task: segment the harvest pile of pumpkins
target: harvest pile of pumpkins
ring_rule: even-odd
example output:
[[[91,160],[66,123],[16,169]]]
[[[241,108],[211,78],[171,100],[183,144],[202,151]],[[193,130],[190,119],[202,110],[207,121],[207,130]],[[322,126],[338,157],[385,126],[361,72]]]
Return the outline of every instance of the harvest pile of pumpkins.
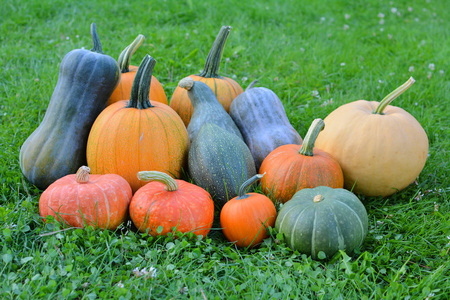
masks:
[[[423,169],[428,154],[428,140],[425,131],[413,116],[390,103],[414,83],[412,78],[380,102],[361,100],[342,105],[324,119],[315,119],[303,140],[290,123],[281,101],[273,91],[264,87],[255,87],[255,81],[244,91],[235,80],[217,74],[223,49],[232,27],[222,26],[209,53],[202,74],[183,77],[172,95],[169,106],[163,87],[153,75],[155,60],[147,54],[138,67],[130,65],[131,56],[143,42],[145,36],[139,35],[120,55],[118,61],[103,53],[95,24],[91,24],[91,33],[94,45],[93,50],[77,49],[70,52],[62,59],[57,84],[42,122],[23,144],[20,153],[20,168],[30,182],[44,191],[40,197],[39,210],[44,222],[49,215],[70,226],[79,227],[90,225],[113,230],[130,217],[138,230],[153,235],[164,235],[175,230],[206,236],[212,227],[215,209],[220,211],[220,222],[225,237],[239,247],[254,247],[268,236],[268,226],[274,227],[283,235],[288,246],[317,259],[321,251],[328,257],[340,250],[352,251],[361,245],[368,231],[368,217],[364,206],[353,192],[369,196],[388,196],[410,185]],[[262,193],[246,193],[259,180]],[[274,203],[281,203],[278,215]],[[180,179],[187,174],[191,182]]]

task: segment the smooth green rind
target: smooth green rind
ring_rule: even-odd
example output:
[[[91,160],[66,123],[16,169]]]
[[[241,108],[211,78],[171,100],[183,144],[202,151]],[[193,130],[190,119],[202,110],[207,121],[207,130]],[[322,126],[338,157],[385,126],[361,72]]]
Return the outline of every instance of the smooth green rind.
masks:
[[[352,193],[343,189],[334,189],[327,187],[319,187],[312,189],[303,189],[298,192],[280,209],[275,226],[279,232],[283,234],[288,246],[310,256],[316,260],[319,252],[323,251],[329,258],[340,250],[351,252],[361,245],[368,232],[368,219],[366,209],[359,199]],[[323,200],[319,202],[312,201],[316,195],[323,195]]]
[[[189,172],[195,183],[208,191],[219,206],[223,206],[228,200],[237,196],[239,188],[245,181],[256,174],[254,163],[250,151],[243,141],[233,134],[228,132],[215,124],[207,123],[202,126],[197,135],[194,139],[190,149],[188,158]]]

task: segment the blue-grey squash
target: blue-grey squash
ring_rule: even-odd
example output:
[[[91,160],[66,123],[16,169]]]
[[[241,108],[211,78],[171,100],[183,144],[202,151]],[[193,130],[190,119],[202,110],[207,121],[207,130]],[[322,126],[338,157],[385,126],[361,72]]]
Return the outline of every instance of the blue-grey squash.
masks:
[[[89,132],[96,118],[105,107],[108,99],[119,82],[120,74],[117,62],[110,56],[103,54],[101,45],[94,22],[91,26],[91,33],[94,45],[92,50],[79,49],[73,50],[66,54],[61,63],[58,80],[44,117],[37,129],[29,136],[23,144],[20,151],[20,168],[27,179],[40,189],[45,189],[56,180],[66,175],[76,173],[79,167],[86,164],[86,148]]]

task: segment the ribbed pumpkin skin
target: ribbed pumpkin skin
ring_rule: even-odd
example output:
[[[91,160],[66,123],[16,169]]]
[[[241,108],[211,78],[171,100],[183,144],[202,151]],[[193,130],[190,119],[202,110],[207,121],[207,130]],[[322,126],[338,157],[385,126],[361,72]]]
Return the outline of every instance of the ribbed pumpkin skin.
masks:
[[[215,124],[206,123],[199,131],[193,142],[189,151],[189,156],[188,160],[189,166],[189,173],[196,185],[204,188],[212,195],[214,200],[221,206],[228,200],[236,196],[240,185],[245,181],[256,174],[253,159],[249,150],[245,143],[235,135],[226,131]]]
[[[146,184],[136,177],[137,171],[148,170],[154,170],[167,173],[175,177],[179,176],[182,168],[186,167],[189,141],[186,129],[180,117],[167,105],[157,102],[152,102],[153,107],[144,109],[127,108],[128,101],[119,101],[107,107],[99,116],[93,126],[88,140],[87,151],[87,160],[93,174],[101,174],[112,173],[121,175],[129,182],[134,192]]]
[[[255,166],[258,171],[262,162],[268,154],[278,147],[287,144],[296,144],[298,145],[302,143],[302,138],[292,126],[289,121],[284,108],[280,100],[274,92],[269,89],[262,87],[249,88],[243,93],[237,96],[230,106],[230,115],[240,131],[255,160]]]
[[[389,105],[385,109],[382,115],[373,113],[379,103],[375,101],[358,100],[341,106],[324,118],[325,128],[319,135],[316,141],[316,146],[332,155],[340,164],[344,173],[345,188],[350,189],[357,193],[361,193],[367,196],[388,196],[406,187],[414,181],[423,169],[428,155],[428,139],[424,130],[416,119],[401,108]]]
[[[103,229],[115,229],[128,218],[128,208],[132,196],[132,192],[128,182],[118,175],[113,174],[101,175],[90,175],[88,183],[77,183],[75,174],[71,174],[59,179],[50,185],[42,194],[39,201],[39,210],[41,217],[45,219],[49,215],[53,216],[60,221],[74,227],[84,227],[86,221],[86,224],[96,226]],[[83,217],[80,215],[81,210]]]
[[[129,100],[131,92],[132,84],[138,68],[137,66],[130,66],[129,71],[125,73],[121,73],[121,78],[118,85],[107,102],[107,107],[113,103],[123,100]],[[156,77],[152,76],[150,89],[149,96],[150,100],[159,102],[168,105],[168,101],[163,87]]]
[[[230,241],[235,243],[239,247],[253,247],[261,243],[268,235],[266,227],[273,227],[276,219],[276,209],[272,201],[265,196],[257,193],[248,193],[245,198],[239,199],[236,197],[227,202],[221,210],[220,219],[222,230],[226,238]]]
[[[230,78],[222,76],[213,78],[206,78],[196,75],[190,75],[195,81],[199,81],[204,83],[210,87],[219,102],[227,112],[229,112],[231,103],[239,94],[243,93],[243,89],[237,82]],[[184,88],[177,87],[174,92],[170,101],[170,105],[181,117],[186,127],[189,125],[194,110],[187,92]]]
[[[181,180],[175,180],[178,185],[178,190],[174,191],[167,191],[162,183],[158,182],[152,182],[148,183],[137,191],[133,197],[130,206],[130,217],[137,228],[142,232],[148,231],[151,236],[162,235],[167,235],[175,226],[177,231],[184,232],[192,232],[197,235],[201,235],[206,236],[212,227],[214,215],[214,204],[210,195],[203,189],[197,186]],[[164,228],[159,234],[157,230],[160,225]]]
[[[58,179],[66,175],[75,173],[79,167],[86,164],[86,143],[92,125],[96,118],[105,107],[109,97],[118,83],[119,77],[119,69],[115,60],[109,56],[87,50],[77,49],[68,53],[61,62],[58,80],[43,120],[39,126],[27,139],[22,146],[20,152],[20,166],[23,173],[28,180],[39,188],[44,189]]]
[[[201,82],[196,82],[194,81],[192,86],[187,92],[194,109],[193,115],[187,128],[188,133],[191,143],[194,138],[202,126],[206,123],[211,123],[216,125],[239,137],[242,141],[243,138],[238,128],[228,113],[223,108],[217,100],[212,91],[207,85]],[[183,79],[180,83],[181,86],[186,79]]]
[[[311,256],[315,260],[318,256],[318,252],[323,251],[329,258],[339,250],[344,250],[351,252],[361,245],[368,231],[368,219],[366,209],[359,199],[349,191],[342,189],[334,189],[327,187],[317,187],[313,189],[303,189],[296,193],[293,198],[282,207],[279,211],[275,226],[279,233],[283,234],[285,241],[290,248]],[[314,198],[318,195],[323,195],[323,200],[319,202],[314,202]]]
[[[332,188],[342,188],[344,184],[342,171],[338,163],[327,153],[314,147],[313,156],[306,156],[298,153],[302,145],[284,145],[279,147],[270,153],[263,162],[258,173],[267,173],[261,180],[261,185],[262,189],[265,194],[282,203],[288,202],[297,191],[306,188],[311,188],[319,186],[328,186]]]

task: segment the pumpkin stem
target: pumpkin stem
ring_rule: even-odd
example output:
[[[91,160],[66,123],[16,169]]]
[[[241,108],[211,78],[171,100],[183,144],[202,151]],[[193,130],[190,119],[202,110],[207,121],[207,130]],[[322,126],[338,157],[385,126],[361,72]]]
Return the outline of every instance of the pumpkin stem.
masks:
[[[178,185],[176,181],[170,176],[167,174],[163,172],[155,171],[139,171],[137,175],[138,179],[146,182],[150,182],[155,181],[163,183],[165,186],[165,190],[171,192],[178,190]]]
[[[259,80],[255,80],[251,82],[247,87],[245,91],[250,90],[248,89],[254,88],[254,87],[258,81]]]
[[[89,182],[89,180],[90,168],[86,166],[81,166],[76,173],[76,182],[82,184]]]
[[[191,90],[194,84],[194,80],[190,77],[185,77],[179,81],[178,86],[187,90]]]
[[[152,74],[154,67],[156,63],[156,60],[147,54],[143,59],[134,78],[131,92],[130,99],[128,103],[127,108],[131,108],[144,109],[148,108],[153,107],[150,102],[149,98],[149,94],[151,82]]]
[[[319,194],[320,195],[316,195],[313,199],[313,202],[316,203],[320,202],[324,199],[323,195]]]
[[[246,194],[246,192],[250,186],[258,180],[262,178],[266,173],[263,174],[257,174],[247,180],[241,185],[239,189],[238,194],[237,200],[244,199],[250,196]]]
[[[120,55],[118,61],[119,67],[121,71],[121,73],[125,73],[129,72],[129,68],[131,59],[131,57],[134,53],[142,44],[145,38],[145,36],[141,34],[139,34],[132,43],[123,50]]]
[[[376,114],[380,114],[382,115],[384,110],[391,102],[408,89],[413,85],[415,81],[413,77],[410,77],[405,83],[386,96],[379,104],[375,111],[372,113]]]
[[[313,151],[315,142],[320,132],[324,129],[325,125],[324,121],[319,118],[314,120],[309,128],[302,145],[298,153],[307,156],[313,156]]]
[[[207,57],[203,71],[198,75],[205,78],[214,78],[221,77],[217,73],[219,68],[222,54],[224,46],[226,42],[228,36],[231,30],[231,26],[222,26],[217,36]]]
[[[102,47],[98,34],[97,35],[96,25],[97,24],[93,23],[91,25],[90,31],[93,42],[94,47],[90,50],[101,54],[104,54],[102,50]]]

